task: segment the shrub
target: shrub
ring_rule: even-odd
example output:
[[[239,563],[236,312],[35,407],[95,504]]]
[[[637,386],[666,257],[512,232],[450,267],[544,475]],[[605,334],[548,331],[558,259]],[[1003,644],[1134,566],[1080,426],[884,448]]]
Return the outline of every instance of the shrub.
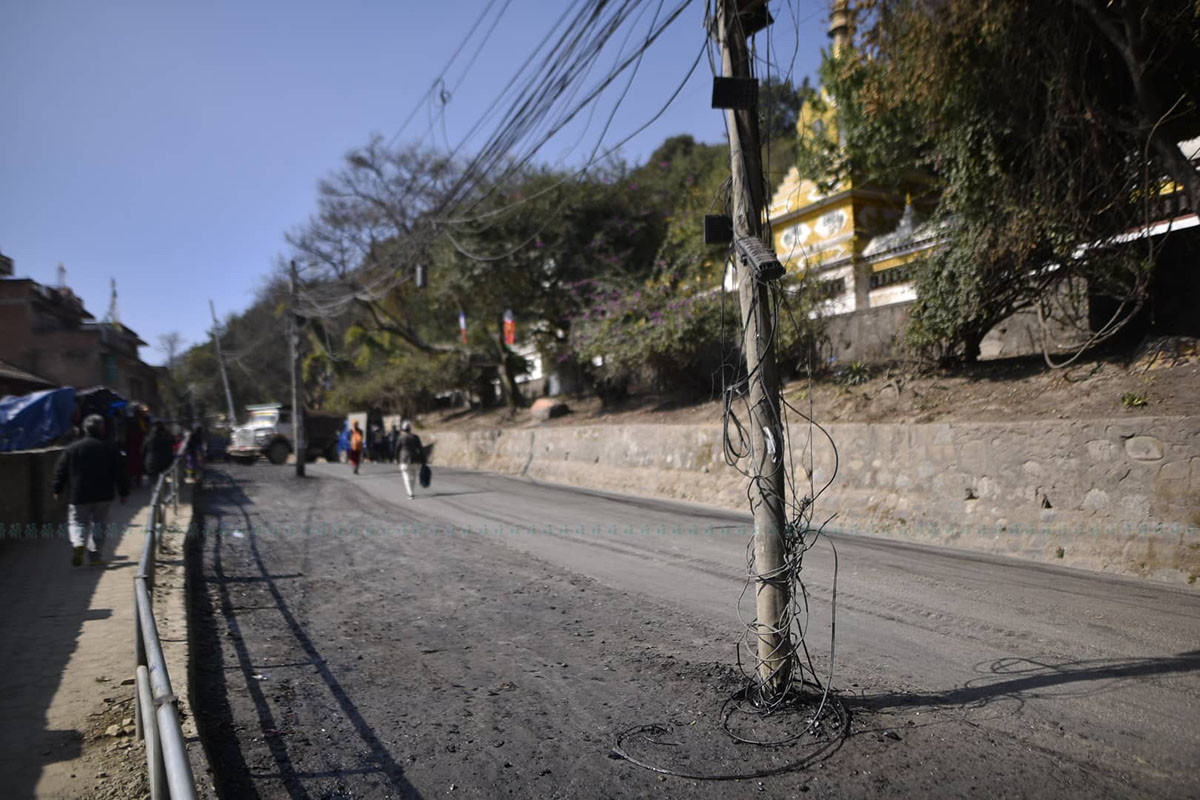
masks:
[[[682,296],[675,288],[663,285],[622,292],[612,292],[598,298],[598,302],[573,325],[574,354],[584,365],[593,365],[593,374],[602,395],[620,395],[633,383],[644,381],[659,389],[711,390],[718,380],[722,353],[733,348],[739,326],[739,314],[736,301],[726,300],[722,309],[722,295],[718,292]]]

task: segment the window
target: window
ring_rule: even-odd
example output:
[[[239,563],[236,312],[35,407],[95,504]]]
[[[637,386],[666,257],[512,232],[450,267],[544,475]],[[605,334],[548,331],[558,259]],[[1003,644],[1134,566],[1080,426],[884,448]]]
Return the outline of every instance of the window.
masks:
[[[910,280],[911,272],[907,265],[902,265],[875,272],[870,275],[869,282],[869,286],[871,290],[882,288]]]

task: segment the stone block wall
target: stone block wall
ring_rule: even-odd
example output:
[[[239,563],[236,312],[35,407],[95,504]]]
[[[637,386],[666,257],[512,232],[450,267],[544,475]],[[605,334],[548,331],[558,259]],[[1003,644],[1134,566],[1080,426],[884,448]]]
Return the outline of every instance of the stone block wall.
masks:
[[[835,529],[1005,554],[1086,568],[1195,582],[1200,574],[1200,417],[911,424],[836,424],[828,426],[829,439],[815,429],[793,427],[788,453],[801,494],[833,482],[817,499],[816,513],[820,520],[836,512]],[[745,477],[726,464],[719,426],[628,425],[502,429],[434,434],[433,463],[490,470],[572,485],[748,509]]]
[[[65,497],[55,500],[51,490],[54,469],[64,448],[57,447],[30,451],[0,452],[0,536],[12,530],[14,524],[22,529],[27,525],[61,524],[66,522],[67,504]]]

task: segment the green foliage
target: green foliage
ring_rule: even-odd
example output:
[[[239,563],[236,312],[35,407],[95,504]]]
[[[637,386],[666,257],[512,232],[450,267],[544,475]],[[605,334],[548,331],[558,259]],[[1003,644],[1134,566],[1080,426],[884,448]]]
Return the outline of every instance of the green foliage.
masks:
[[[1144,407],[1148,404],[1148,400],[1140,394],[1135,392],[1130,391],[1123,393],[1121,399],[1122,405],[1127,409],[1139,408]]]
[[[849,387],[863,384],[870,380],[870,370],[868,366],[859,360],[836,367],[833,373],[833,380],[840,385]]]
[[[718,378],[722,349],[732,347],[741,324],[735,297],[725,297],[723,309],[721,292],[682,296],[667,284],[662,284],[626,292],[614,292],[597,299],[598,303],[581,318],[575,328],[574,351],[583,364],[591,366],[594,360],[602,361],[602,366],[595,368],[596,377],[607,386],[622,386],[642,379],[659,388],[688,389],[692,391],[711,390]]]
[[[1176,142],[1200,132],[1200,72],[1176,68],[1200,59],[1194,2],[1165,0],[1144,13],[1133,3],[985,3],[957,0],[931,5],[921,0],[866,0],[861,51],[825,61],[822,77],[836,103],[841,141],[813,136],[802,142],[800,162],[807,174],[827,176],[826,188],[843,179],[890,188],[915,185],[907,170],[919,168],[932,178],[946,241],[942,251],[914,266],[918,299],[911,315],[910,341],[933,356],[975,358],[982,335],[1005,316],[1045,300],[1067,280],[1079,279],[1117,298],[1136,298],[1145,292],[1146,264],[1153,261],[1152,244],[1107,249],[1090,246],[1141,225],[1147,212],[1142,203],[1166,175],[1200,193],[1195,167],[1182,163]]]
[[[288,346],[284,331],[285,320],[277,313],[286,295],[286,286],[277,280],[269,280],[260,289],[253,304],[242,313],[229,316],[221,326],[221,341],[235,407],[239,416],[244,416],[244,406],[251,403],[290,402],[290,378]],[[178,418],[191,417],[194,408],[196,415],[227,414],[227,404],[215,350],[211,339],[192,347],[178,357],[171,378],[169,395],[166,399],[172,415]]]
[[[705,214],[719,214],[728,212],[725,184],[729,175],[729,155],[727,146],[698,144],[690,135],[671,137],[658,147],[644,165],[633,171],[630,180],[646,192],[654,210],[664,221],[665,229],[654,256],[652,277],[658,280],[669,279],[692,289],[709,289],[719,280],[725,247],[703,244],[703,218]]]
[[[875,63],[850,50],[840,57],[826,56],[819,71],[824,91],[809,93],[805,112],[806,128],[800,131],[795,147],[795,162],[801,174],[815,181],[820,191],[828,193],[840,185],[868,182],[880,188],[896,190],[912,182],[916,170],[928,166],[928,146],[913,108],[907,104],[887,102],[871,93],[880,91],[875,85],[880,79]]]
[[[513,404],[519,401],[515,378],[529,367],[503,340],[502,314],[511,308],[517,319],[519,343],[536,345],[549,372],[559,363],[593,377],[601,389],[646,381],[656,386],[711,391],[723,348],[738,328],[737,298],[727,298],[723,324],[719,287],[725,248],[703,245],[702,214],[725,211],[724,183],[729,173],[728,147],[700,144],[685,136],[670,138],[636,170],[615,161],[580,177],[549,169],[521,168],[497,183],[479,184],[447,207],[440,203],[460,175],[458,166],[439,156],[405,147],[392,152],[377,138],[350,153],[341,167],[321,183],[317,214],[289,237],[301,274],[310,319],[305,328],[303,374],[309,402],[336,408],[380,407],[409,413],[441,391],[461,389],[490,395],[491,382],[499,376]],[[273,317],[272,342],[254,345],[275,356],[262,373],[286,388],[286,348],[281,318]],[[769,87],[773,105],[795,118],[795,89],[787,84]],[[257,318],[281,301],[277,287],[245,316]],[[281,399],[265,386],[237,401]],[[428,286],[418,289],[412,279],[418,264],[427,268]],[[458,316],[461,310],[468,321],[467,341],[459,341]],[[209,356],[198,348],[192,354],[198,364]],[[594,357],[604,358],[604,367],[591,369]],[[414,198],[406,194],[413,185],[421,187]]]
[[[796,125],[802,104],[814,93],[806,76],[799,87],[793,85],[790,78],[785,77],[781,79],[772,75],[760,82],[758,107],[760,136],[766,141],[778,139],[794,139],[796,134]]]
[[[383,358],[368,358],[361,362],[363,368],[342,378],[331,394],[330,403],[332,407],[348,409],[379,408],[385,411],[410,416],[430,404],[435,395],[449,388],[468,385],[471,374],[465,358],[454,353],[432,356],[398,350]]]

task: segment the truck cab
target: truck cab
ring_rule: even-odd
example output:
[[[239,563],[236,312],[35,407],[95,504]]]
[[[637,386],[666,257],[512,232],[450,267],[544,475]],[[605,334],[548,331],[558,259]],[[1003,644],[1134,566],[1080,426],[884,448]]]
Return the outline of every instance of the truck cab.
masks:
[[[291,408],[278,403],[245,406],[249,416],[246,423],[233,429],[227,453],[234,461],[251,462],[264,455],[272,464],[282,465],[296,448]],[[320,455],[331,461],[337,461],[337,439],[344,421],[341,415],[317,411],[306,411],[304,415],[305,429],[306,460],[310,461]]]
[[[234,460],[246,462],[255,460],[261,455],[265,456],[274,464],[283,464],[294,449],[291,413],[280,404],[247,405],[248,417],[246,423],[234,428],[227,452]]]

